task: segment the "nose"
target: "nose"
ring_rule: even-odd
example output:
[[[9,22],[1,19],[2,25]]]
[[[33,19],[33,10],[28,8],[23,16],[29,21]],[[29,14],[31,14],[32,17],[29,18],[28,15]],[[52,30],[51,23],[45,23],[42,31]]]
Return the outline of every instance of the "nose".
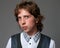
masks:
[[[23,18],[21,22],[23,26],[24,24],[25,26],[25,22],[26,23],[24,19]]]

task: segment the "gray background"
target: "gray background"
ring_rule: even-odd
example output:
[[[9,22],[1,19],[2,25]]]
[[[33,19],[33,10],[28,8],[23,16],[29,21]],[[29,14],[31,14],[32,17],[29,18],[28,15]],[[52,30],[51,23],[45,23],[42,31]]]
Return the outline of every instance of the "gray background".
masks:
[[[51,38],[55,40],[56,44],[56,48],[60,48],[60,42],[59,44],[60,40],[60,20],[59,22],[60,18],[60,0],[33,0],[38,4],[39,8],[40,6],[41,12],[45,17],[46,18],[43,22],[44,26],[44,28],[42,32],[42,33],[47,35],[51,37]],[[0,0],[0,48],[5,48],[6,45],[8,40],[9,39],[11,35],[21,32],[21,30],[19,28],[14,16],[14,9],[17,3],[18,3],[22,0]]]

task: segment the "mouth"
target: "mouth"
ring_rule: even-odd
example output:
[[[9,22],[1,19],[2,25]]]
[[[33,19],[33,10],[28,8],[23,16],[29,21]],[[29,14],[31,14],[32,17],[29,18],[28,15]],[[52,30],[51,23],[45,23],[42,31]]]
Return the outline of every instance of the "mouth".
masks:
[[[25,30],[27,29],[27,26],[23,26],[22,29]]]

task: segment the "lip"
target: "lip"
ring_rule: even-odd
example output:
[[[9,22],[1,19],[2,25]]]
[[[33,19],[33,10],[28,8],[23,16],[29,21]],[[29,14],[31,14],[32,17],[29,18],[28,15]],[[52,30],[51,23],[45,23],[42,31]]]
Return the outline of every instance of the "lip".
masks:
[[[27,26],[23,26],[22,29],[25,30],[27,29]]]

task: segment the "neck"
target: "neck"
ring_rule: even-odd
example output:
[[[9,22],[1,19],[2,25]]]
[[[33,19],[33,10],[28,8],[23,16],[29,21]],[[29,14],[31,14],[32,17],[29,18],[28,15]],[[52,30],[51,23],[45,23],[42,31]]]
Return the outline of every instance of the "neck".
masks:
[[[37,29],[33,29],[30,31],[26,33],[30,36],[36,35],[35,34],[39,31]]]

